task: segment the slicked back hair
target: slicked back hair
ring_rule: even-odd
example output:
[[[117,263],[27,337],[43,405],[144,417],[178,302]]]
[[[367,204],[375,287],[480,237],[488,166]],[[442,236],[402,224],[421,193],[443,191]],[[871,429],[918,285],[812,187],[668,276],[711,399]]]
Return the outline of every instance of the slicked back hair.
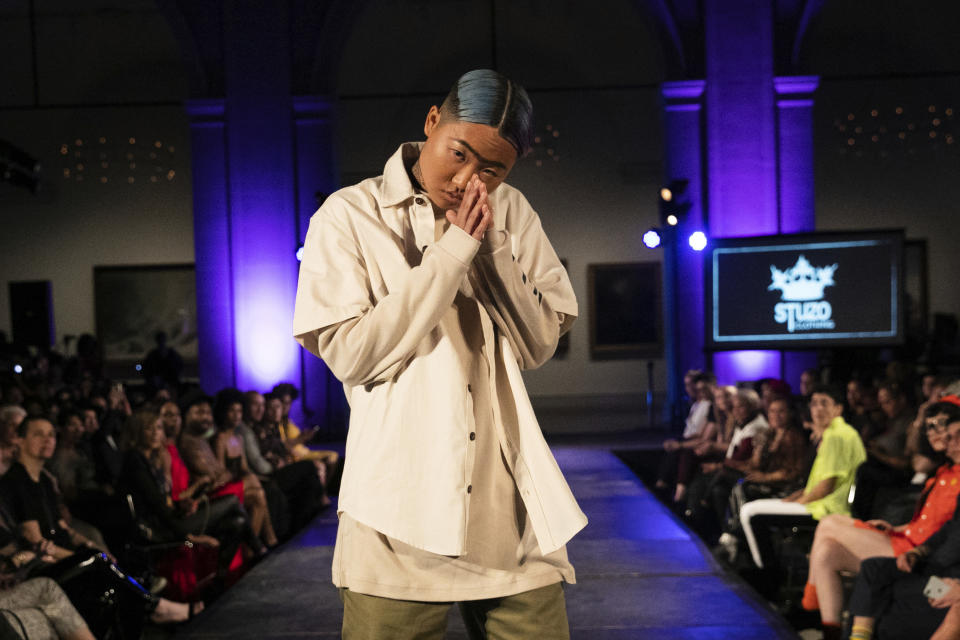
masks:
[[[485,69],[468,71],[458,79],[441,105],[441,120],[461,121],[495,127],[501,137],[516,149],[518,158],[525,155],[532,149],[533,137],[532,105],[525,89],[496,71]]]

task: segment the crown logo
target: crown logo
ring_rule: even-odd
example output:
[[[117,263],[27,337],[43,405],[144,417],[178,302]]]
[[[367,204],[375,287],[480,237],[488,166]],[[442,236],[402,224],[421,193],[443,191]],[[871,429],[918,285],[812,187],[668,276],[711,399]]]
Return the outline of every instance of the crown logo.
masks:
[[[778,289],[782,291],[781,299],[785,301],[809,301],[822,299],[824,288],[835,284],[833,277],[839,265],[835,264],[828,267],[820,267],[814,268],[804,256],[800,255],[795,265],[782,272],[773,265],[770,266],[772,282],[769,286],[768,291]]]

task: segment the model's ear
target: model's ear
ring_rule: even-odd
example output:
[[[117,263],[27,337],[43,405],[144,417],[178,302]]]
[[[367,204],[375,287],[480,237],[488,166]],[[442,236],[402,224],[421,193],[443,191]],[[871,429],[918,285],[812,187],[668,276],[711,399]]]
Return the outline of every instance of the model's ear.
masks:
[[[435,105],[429,109],[424,126],[424,132],[427,137],[429,137],[439,124],[441,119],[441,115],[438,107]]]

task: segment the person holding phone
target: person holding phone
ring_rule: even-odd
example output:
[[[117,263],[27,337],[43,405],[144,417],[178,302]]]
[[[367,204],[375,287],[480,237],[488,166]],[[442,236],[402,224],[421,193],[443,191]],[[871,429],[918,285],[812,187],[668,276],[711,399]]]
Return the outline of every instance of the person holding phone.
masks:
[[[848,607],[854,620],[851,640],[868,640],[876,635],[882,638],[960,638],[960,515],[955,508],[952,518],[921,544],[896,557],[874,557],[863,560]],[[960,418],[954,418],[947,426],[945,436],[949,450],[956,450],[960,444]],[[960,497],[953,506],[960,506]]]

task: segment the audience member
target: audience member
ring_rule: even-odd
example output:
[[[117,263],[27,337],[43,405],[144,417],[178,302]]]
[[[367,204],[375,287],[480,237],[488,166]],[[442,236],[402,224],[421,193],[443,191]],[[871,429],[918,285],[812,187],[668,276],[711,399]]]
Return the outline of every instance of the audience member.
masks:
[[[931,447],[936,450],[945,450],[952,462],[941,467],[934,478],[929,479],[913,519],[907,524],[895,526],[883,520],[872,520],[864,522],[839,513],[822,518],[816,530],[810,556],[810,569],[803,602],[804,607],[811,610],[819,609],[824,627],[832,629],[839,624],[842,605],[841,571],[858,571],[862,560],[874,556],[895,557],[921,544],[953,516],[960,487],[960,442],[952,446],[952,438],[960,436],[960,397],[955,402],[943,402],[933,405],[928,412],[927,434]]]
[[[851,640],[870,640],[876,632],[877,638],[933,638],[942,640],[957,638],[960,628],[957,614],[960,610],[960,556],[960,514],[955,508],[953,518],[922,544],[894,558],[881,556],[864,559],[851,594],[849,609],[853,620]],[[947,593],[935,599],[928,598],[923,592],[925,586],[933,575],[945,581],[951,587]]]
[[[804,488],[782,499],[760,499],[744,504],[740,513],[740,521],[755,564],[761,568],[767,566],[773,558],[768,535],[769,518],[804,524],[820,520],[823,516],[834,513],[848,514],[847,497],[858,467],[867,457],[858,433],[842,419],[843,407],[843,393],[829,385],[818,385],[812,390],[810,406],[813,423],[813,439],[817,446],[817,454]]]
[[[261,480],[249,469],[241,437],[236,432],[236,428],[242,423],[244,398],[242,393],[235,389],[224,389],[217,393],[214,408],[214,422],[218,429],[214,442],[214,448],[219,464],[228,470],[232,479],[243,483],[244,491],[244,502],[250,513],[251,525],[255,533],[270,547],[275,546],[278,541],[268,507],[267,495]]]
[[[270,547],[278,542],[272,534],[272,525],[269,529],[269,515],[263,491],[246,493],[243,478],[238,478],[221,462],[208,441],[216,434],[210,399],[202,394],[194,394],[183,401],[184,414],[184,427],[181,433],[179,443],[180,453],[188,470],[194,477],[205,476],[211,479],[207,494],[212,497],[227,495],[236,495],[243,503],[249,515],[250,523],[255,534]]]
[[[745,469],[743,480],[733,488],[730,503],[731,517],[719,541],[726,551],[731,561],[735,560],[739,544],[739,536],[742,532],[739,519],[740,510],[744,503],[758,499],[786,497],[801,488],[808,465],[808,440],[796,420],[791,403],[787,398],[777,398],[770,403],[767,417],[770,428],[754,450],[750,463]]]
[[[255,555],[263,555],[266,550],[251,528],[246,513],[234,495],[230,495],[203,501],[185,497],[175,502],[172,492],[172,482],[166,436],[162,422],[158,414],[151,411],[142,411],[134,416],[132,429],[134,436],[131,448],[127,450],[120,485],[133,496],[138,516],[152,531],[154,542],[186,540],[196,544],[218,547],[218,574],[222,577],[226,575],[231,561],[240,543],[244,542]]]
[[[754,389],[740,388],[732,398],[732,412],[735,422],[734,432],[721,461],[701,463],[702,473],[694,481],[690,488],[686,516],[709,541],[717,536],[725,520],[725,514],[730,493],[733,487],[748,470],[756,446],[765,438],[769,425],[761,410],[761,398]]]
[[[883,487],[902,488],[907,486],[913,474],[910,453],[907,449],[907,433],[914,416],[913,409],[909,406],[905,392],[898,382],[887,381],[879,387],[877,397],[885,418],[882,424],[866,432],[864,443],[869,457],[857,472],[856,490],[852,506],[853,515],[862,518],[870,518],[876,515],[875,501],[880,491]]]
[[[685,388],[693,403],[690,407],[681,440],[669,439],[662,444],[666,453],[661,462],[657,484],[657,489],[667,489],[671,483],[675,484],[673,499],[674,504],[682,504],[686,499],[687,489],[698,470],[699,460],[695,450],[705,445],[709,446],[717,433],[715,418],[712,414],[713,388],[715,381],[711,375],[702,372],[691,370],[684,377]]]

